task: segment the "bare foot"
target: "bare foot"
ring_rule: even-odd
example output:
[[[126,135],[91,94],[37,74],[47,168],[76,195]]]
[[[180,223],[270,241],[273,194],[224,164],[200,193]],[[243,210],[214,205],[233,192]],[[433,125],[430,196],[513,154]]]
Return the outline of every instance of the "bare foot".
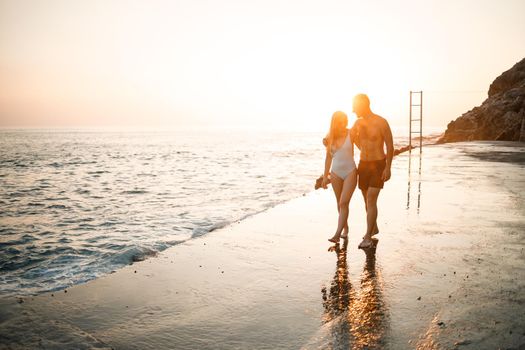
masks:
[[[339,240],[340,238],[336,236],[333,237],[327,240],[333,243],[339,243]]]
[[[341,233],[341,238],[346,239],[348,238],[348,233],[349,231],[347,226],[345,229],[344,227],[342,234]]]
[[[370,238],[366,238],[359,244],[358,248],[361,249],[365,249],[373,247],[373,243],[374,243]]]
[[[378,234],[379,232],[379,230],[377,226],[376,226],[372,233],[371,232],[371,236],[374,236]],[[366,234],[361,238],[365,239],[366,235]]]

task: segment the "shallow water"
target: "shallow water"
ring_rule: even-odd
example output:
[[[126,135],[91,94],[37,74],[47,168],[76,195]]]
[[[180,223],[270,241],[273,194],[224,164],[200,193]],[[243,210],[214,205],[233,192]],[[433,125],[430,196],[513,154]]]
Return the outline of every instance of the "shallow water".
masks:
[[[0,295],[24,295],[56,290],[87,281],[115,270],[124,265],[145,258],[188,239],[205,234],[215,229],[305,193],[313,188],[313,180],[322,172],[324,151],[320,141],[321,133],[249,132],[155,132],[1,131],[0,137]],[[398,144],[406,140],[398,137]]]
[[[122,268],[118,273],[62,292],[27,298],[0,298],[0,337],[7,346],[41,347],[58,342],[69,348],[94,347],[137,349],[252,348],[273,349],[522,349],[525,343],[524,322],[524,277],[523,164],[514,162],[515,156],[507,157],[505,162],[479,161],[479,154],[507,154],[525,151],[523,145],[479,142],[441,145],[398,157],[393,164],[392,178],[381,193],[377,250],[359,251],[357,247],[364,229],[364,204],[359,195],[350,205],[350,238],[340,246],[330,246],[326,239],[337,218],[331,191],[316,191],[199,239],[191,240],[144,262]]]

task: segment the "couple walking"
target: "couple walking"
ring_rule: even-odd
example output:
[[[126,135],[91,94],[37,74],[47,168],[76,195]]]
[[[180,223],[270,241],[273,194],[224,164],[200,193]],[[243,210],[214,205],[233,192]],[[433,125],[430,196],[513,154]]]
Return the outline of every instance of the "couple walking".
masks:
[[[328,134],[323,140],[326,150],[325,167],[321,186],[326,189],[330,181],[336,197],[339,213],[338,224],[335,234],[328,241],[338,243],[341,238],[347,239],[348,234],[348,227],[349,203],[357,184],[363,195],[366,210],[367,230],[358,248],[368,248],[373,246],[372,236],[378,233],[377,218],[378,213],[377,200],[384,183],[390,179],[391,174],[390,170],[394,151],[392,135],[388,122],[380,116],[375,114],[371,111],[369,98],[361,93],[353,98],[353,112],[359,117],[352,127],[348,129],[348,117],[344,112],[338,111],[333,114]],[[361,150],[359,165],[357,168],[354,159],[354,144]],[[384,149],[386,144],[386,155]]]

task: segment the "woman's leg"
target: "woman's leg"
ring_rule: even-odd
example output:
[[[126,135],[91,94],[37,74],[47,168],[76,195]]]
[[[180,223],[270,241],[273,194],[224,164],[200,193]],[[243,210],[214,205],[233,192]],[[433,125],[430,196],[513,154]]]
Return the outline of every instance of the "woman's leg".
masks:
[[[357,181],[357,173],[354,169],[351,174],[349,174],[343,182],[341,194],[339,201],[339,215],[338,226],[336,232],[333,237],[328,240],[334,242],[338,242],[340,238],[342,232],[347,222],[349,211],[349,203],[353,193],[356,187]]]
[[[339,203],[343,186],[343,180],[336,175],[332,173],[331,172],[331,177],[332,181],[331,183],[333,188],[336,199],[336,204],[338,212],[339,212]],[[347,236],[348,232],[348,223],[346,223],[344,228],[343,231],[342,236]]]

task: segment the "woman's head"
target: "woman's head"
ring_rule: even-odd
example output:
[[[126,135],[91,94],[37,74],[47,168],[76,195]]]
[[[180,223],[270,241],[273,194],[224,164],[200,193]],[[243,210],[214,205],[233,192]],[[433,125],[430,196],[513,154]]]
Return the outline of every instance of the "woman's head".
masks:
[[[330,127],[327,137],[327,146],[330,148],[334,139],[339,136],[345,133],[348,125],[348,118],[345,112],[340,111],[336,111],[332,116],[331,120]]]

